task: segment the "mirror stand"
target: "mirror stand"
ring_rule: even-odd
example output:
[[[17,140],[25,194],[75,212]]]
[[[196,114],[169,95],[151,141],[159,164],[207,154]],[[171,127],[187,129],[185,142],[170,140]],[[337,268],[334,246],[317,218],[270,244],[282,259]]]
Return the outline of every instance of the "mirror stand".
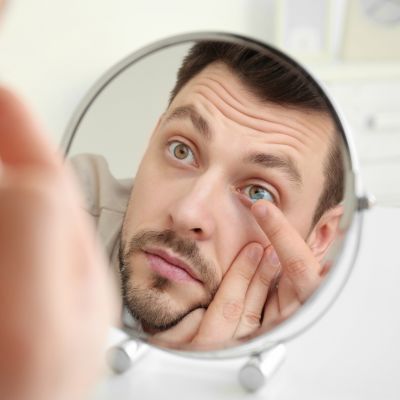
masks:
[[[108,349],[106,355],[107,363],[110,368],[114,373],[118,374],[122,374],[128,370],[149,350],[148,346],[135,340],[131,339],[127,339]]]
[[[277,371],[284,361],[286,354],[286,348],[283,344],[279,344],[264,352],[252,355],[245,365],[239,370],[238,378],[241,385],[246,391],[253,392],[257,391],[265,385]]]
[[[247,392],[254,392],[259,390],[268,382],[281,366],[286,356],[286,348],[283,344],[279,344],[263,352],[252,355],[243,367],[239,371],[238,378],[241,385]],[[121,374],[127,371],[149,350],[148,346],[133,339],[126,339],[113,346],[108,350],[106,355],[107,363],[111,370],[116,374]]]

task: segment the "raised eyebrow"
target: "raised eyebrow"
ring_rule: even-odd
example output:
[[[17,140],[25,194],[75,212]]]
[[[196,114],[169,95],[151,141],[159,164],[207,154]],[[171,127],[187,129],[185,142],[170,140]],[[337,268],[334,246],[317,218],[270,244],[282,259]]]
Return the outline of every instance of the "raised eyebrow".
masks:
[[[290,180],[298,186],[302,186],[302,178],[298,168],[295,162],[291,158],[283,156],[278,156],[270,154],[260,153],[252,153],[244,158],[243,162],[260,165],[266,168],[279,169],[286,173]]]
[[[212,137],[212,133],[211,132],[210,127],[207,121],[196,109],[193,105],[184,105],[186,106],[181,106],[173,109],[167,117],[165,123],[175,120],[190,119],[195,129],[208,141],[210,141]]]

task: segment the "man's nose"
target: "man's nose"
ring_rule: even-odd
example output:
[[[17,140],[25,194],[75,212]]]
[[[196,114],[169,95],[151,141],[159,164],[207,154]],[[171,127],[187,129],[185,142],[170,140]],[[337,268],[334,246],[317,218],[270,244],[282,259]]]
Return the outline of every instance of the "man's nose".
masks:
[[[170,217],[172,225],[172,229],[182,236],[197,240],[208,240],[213,234],[216,227],[216,217],[222,194],[220,189],[221,185],[218,184],[216,180],[200,178],[194,182],[192,181],[181,187],[182,193],[171,206],[170,211]]]

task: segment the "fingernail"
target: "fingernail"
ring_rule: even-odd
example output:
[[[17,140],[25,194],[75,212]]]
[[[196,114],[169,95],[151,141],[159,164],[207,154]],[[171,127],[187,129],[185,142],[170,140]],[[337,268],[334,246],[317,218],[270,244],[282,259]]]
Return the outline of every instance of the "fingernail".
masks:
[[[262,248],[260,245],[256,244],[251,244],[253,245],[250,245],[247,251],[247,254],[250,260],[255,264],[259,262],[261,258],[263,249]]]
[[[268,256],[267,254],[268,263],[269,267],[273,269],[274,271],[274,278],[276,281],[279,277],[281,272],[281,265],[278,257],[275,251],[271,246],[268,250]]]
[[[275,267],[281,266],[280,265],[280,261],[275,251],[271,246],[270,249],[268,251],[268,260],[269,264]]]

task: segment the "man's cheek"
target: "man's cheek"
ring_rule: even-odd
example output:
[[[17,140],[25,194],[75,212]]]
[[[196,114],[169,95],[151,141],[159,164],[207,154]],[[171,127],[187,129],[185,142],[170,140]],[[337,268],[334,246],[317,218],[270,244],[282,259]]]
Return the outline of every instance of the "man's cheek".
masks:
[[[237,230],[237,238],[236,247],[232,246],[231,249],[233,248],[236,250],[230,255],[229,266],[230,267],[244,250],[250,243],[259,243],[265,249],[270,243],[269,239],[259,225],[259,224],[254,221],[254,224],[250,224],[246,227],[247,229],[241,231]]]
[[[265,233],[261,227],[252,213],[250,209],[241,209],[237,214],[236,218],[232,224],[230,228],[235,227],[235,238],[237,251],[235,256],[237,257],[242,249],[249,244],[253,242],[259,243],[261,245],[265,248],[269,245],[269,241]]]
[[[224,256],[219,266],[219,271],[221,271],[221,273],[219,277],[219,281],[218,286],[221,285],[222,282],[226,276],[228,272],[234,263],[237,256],[237,255],[241,252],[237,250],[231,251],[234,249],[232,248],[228,249],[226,249]]]
[[[151,180],[147,182],[142,179],[137,182],[135,181],[134,187],[130,201],[130,217],[133,223],[138,223],[142,220],[146,220],[151,217],[156,218],[158,213],[163,209],[163,203],[160,201],[166,197],[160,194],[160,190],[155,183],[153,185]]]

